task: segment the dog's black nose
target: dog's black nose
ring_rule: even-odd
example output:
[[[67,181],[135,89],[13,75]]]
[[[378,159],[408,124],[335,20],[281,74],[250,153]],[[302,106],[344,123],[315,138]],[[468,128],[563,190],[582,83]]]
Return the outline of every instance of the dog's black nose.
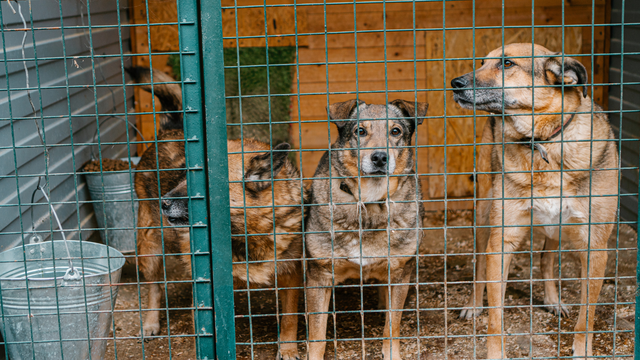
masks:
[[[168,200],[162,200],[162,210],[164,211],[168,211],[171,207],[171,202]]]
[[[454,78],[451,82],[452,87],[455,88],[463,88],[467,86],[469,84],[464,76],[459,76],[461,77]]]
[[[374,165],[378,167],[382,167],[386,166],[388,158],[387,154],[386,152],[382,152],[378,151],[380,152],[374,152],[371,156],[371,160],[374,164]]]

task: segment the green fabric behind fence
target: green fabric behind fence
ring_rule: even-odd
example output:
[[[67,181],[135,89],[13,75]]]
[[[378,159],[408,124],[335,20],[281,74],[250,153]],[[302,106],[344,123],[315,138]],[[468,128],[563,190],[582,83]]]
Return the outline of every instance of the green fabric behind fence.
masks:
[[[239,124],[241,112],[243,126],[228,126],[228,139],[240,139],[242,130],[243,138],[252,138],[269,143],[270,137],[269,124],[250,125],[252,123],[269,121],[269,107],[271,111],[272,144],[276,145],[282,142],[289,142],[289,125],[285,122],[290,120],[290,111],[291,101],[289,96],[275,96],[267,97],[266,95],[291,94],[292,70],[291,66],[277,66],[269,68],[268,79],[266,66],[260,65],[267,65],[266,48],[257,47],[253,48],[240,48],[239,53],[240,62],[238,63],[238,54],[235,48],[224,48],[224,55],[225,66],[258,66],[247,68],[240,68],[240,78],[242,82],[238,84],[238,69],[225,69],[225,93],[227,97],[237,97],[240,90],[243,96],[252,96],[240,99],[234,98],[226,99],[227,123]],[[269,65],[280,64],[292,64],[295,59],[295,47],[276,47],[269,49]],[[167,64],[172,67],[175,78],[180,81],[180,66],[178,56],[170,56]],[[242,113],[239,109],[242,102]]]
[[[269,107],[271,111],[272,140],[274,145],[283,142],[289,142],[289,127],[288,123],[278,124],[290,120],[290,96],[252,97],[226,100],[227,123],[240,123],[240,114],[242,113],[243,130],[243,138],[254,138],[269,143],[270,139],[269,125],[250,125],[251,122],[269,122]],[[238,83],[238,69],[225,69],[225,92],[227,97],[238,96],[240,89],[243,96],[249,95],[286,94],[291,93],[292,75],[292,70],[290,66],[282,66],[270,67],[267,74],[266,66],[246,68],[240,68],[240,87]],[[240,48],[238,61],[238,54],[235,48],[224,49],[225,66],[267,65],[266,48]],[[292,64],[295,59],[295,47],[276,47],[268,49],[268,65],[279,64]],[[228,139],[239,139],[241,135],[241,126],[228,126]],[[240,112],[240,102],[242,106],[242,112]]]

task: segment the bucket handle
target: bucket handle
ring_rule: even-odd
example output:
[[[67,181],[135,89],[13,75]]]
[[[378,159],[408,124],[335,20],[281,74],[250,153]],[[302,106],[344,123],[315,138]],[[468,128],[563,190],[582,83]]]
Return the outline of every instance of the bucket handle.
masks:
[[[77,268],[69,267],[71,268],[68,268],[63,278],[66,281],[74,281],[81,280],[82,276]]]
[[[66,237],[60,221],[56,212],[48,197],[46,192],[42,186],[38,187],[41,190],[49,205],[62,235],[67,253],[68,257],[69,264],[69,268],[64,276],[64,280],[77,280],[81,278],[80,272],[74,268],[71,258],[71,256]]]

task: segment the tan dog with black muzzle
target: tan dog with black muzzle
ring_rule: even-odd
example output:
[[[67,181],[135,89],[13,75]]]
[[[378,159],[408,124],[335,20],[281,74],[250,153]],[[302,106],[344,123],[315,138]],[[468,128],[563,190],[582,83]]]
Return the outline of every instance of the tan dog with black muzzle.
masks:
[[[282,312],[276,360],[299,360],[297,344],[298,300],[303,278],[302,269],[303,246],[301,233],[304,214],[301,206],[307,190],[300,188],[300,174],[288,157],[289,144],[283,143],[272,148],[267,144],[247,138],[243,140],[231,140],[227,141],[228,159],[230,215],[234,287],[245,289],[277,285]],[[177,84],[164,84],[175,81],[168,74],[153,69],[153,80],[161,84],[153,84],[154,93],[161,101],[163,112],[159,142],[145,151],[136,169],[135,188],[139,200],[137,248],[137,263],[149,286],[147,307],[143,323],[142,335],[147,338],[160,335],[160,312],[163,295],[162,286],[165,279],[164,256],[175,256],[182,261],[184,272],[191,277],[191,246],[187,179],[185,169],[186,165],[182,110],[182,88]],[[147,68],[126,69],[135,82],[144,84],[141,89],[151,91],[151,71]],[[163,198],[160,205],[158,200],[159,194]]]
[[[485,266],[489,302],[488,358],[502,358],[506,356],[504,349],[503,304],[510,261],[531,230],[532,223],[546,236],[545,251],[541,259],[542,274],[545,280],[545,306],[557,313],[567,316],[569,311],[559,300],[553,273],[560,238],[580,251],[582,288],[580,313],[575,328],[573,355],[580,358],[591,356],[595,307],[599,296],[607,260],[606,246],[617,214],[618,174],[618,155],[613,132],[601,107],[593,103],[587,92],[587,75],[585,67],[576,60],[551,51],[541,46],[529,44],[511,44],[490,52],[480,68],[453,80],[454,98],[462,107],[503,115],[489,118],[484,128],[482,143],[499,143],[481,146],[478,163],[478,198],[487,200],[478,202],[479,225],[491,224],[492,228],[478,228],[477,251],[486,250],[486,255],[478,255],[475,295],[460,316],[468,319],[481,311],[485,280]]]

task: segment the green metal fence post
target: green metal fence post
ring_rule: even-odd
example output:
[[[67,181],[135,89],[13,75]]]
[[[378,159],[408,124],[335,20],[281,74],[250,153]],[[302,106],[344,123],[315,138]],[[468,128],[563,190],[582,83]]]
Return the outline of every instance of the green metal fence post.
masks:
[[[205,124],[207,147],[207,168],[209,191],[209,222],[212,248],[214,303],[217,360],[235,359],[235,335],[232,268],[230,211],[228,173],[226,118],[222,21],[221,1],[202,1],[200,5],[202,58],[204,67],[204,92],[206,120]]]
[[[177,6],[179,27],[181,78],[183,82],[183,106],[185,126],[185,138],[187,142],[185,148],[188,172],[189,206],[190,210],[192,249],[192,268],[194,280],[193,298],[195,310],[194,317],[194,323],[196,338],[197,359],[215,359],[215,345],[213,337],[213,304],[211,260],[211,247],[206,226],[207,220],[207,205],[206,198],[200,194],[206,194],[207,185],[206,176],[204,172],[205,156],[201,77],[200,66],[198,11],[196,0],[191,1],[179,1]]]

